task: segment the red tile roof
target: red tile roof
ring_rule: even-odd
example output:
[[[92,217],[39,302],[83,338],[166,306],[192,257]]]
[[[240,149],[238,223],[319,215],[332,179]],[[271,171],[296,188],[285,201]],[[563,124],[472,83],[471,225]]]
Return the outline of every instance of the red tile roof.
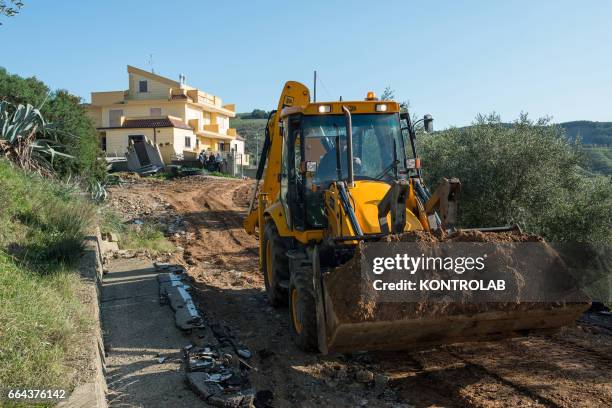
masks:
[[[131,128],[156,128],[169,127],[192,130],[193,129],[182,121],[174,118],[167,117],[165,118],[156,118],[134,119],[126,119],[122,126],[117,127],[113,127],[99,128],[100,129],[108,129]]]

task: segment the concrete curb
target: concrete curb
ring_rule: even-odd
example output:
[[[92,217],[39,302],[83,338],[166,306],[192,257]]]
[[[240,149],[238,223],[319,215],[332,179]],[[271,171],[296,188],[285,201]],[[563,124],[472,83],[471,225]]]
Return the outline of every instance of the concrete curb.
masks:
[[[80,261],[79,268],[81,275],[86,287],[86,299],[90,300],[87,305],[89,316],[93,321],[93,328],[90,340],[90,357],[94,370],[93,378],[89,381],[76,387],[69,398],[56,406],[66,408],[94,407],[99,408],[107,408],[106,394],[108,390],[105,375],[106,375],[105,356],[100,317],[100,289],[102,281],[103,271],[100,245],[101,239],[100,231],[97,226],[92,234],[86,237],[84,243],[84,253]]]

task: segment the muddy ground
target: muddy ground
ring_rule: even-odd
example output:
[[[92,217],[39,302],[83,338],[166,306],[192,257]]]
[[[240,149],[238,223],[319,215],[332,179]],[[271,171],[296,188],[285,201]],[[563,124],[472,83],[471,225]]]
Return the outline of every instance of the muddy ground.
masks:
[[[565,328],[555,335],[530,337],[496,342],[470,343],[402,353],[374,353],[323,356],[301,352],[290,340],[288,310],[268,307],[263,287],[263,278],[258,270],[257,238],[246,234],[242,228],[242,221],[246,213],[249,181],[194,176],[170,181],[138,180],[111,189],[110,204],[124,213],[126,219],[159,222],[166,226],[168,236],[178,247],[177,253],[157,258],[184,264],[196,282],[194,296],[209,322],[225,324],[241,342],[253,351],[251,379],[257,391],[269,390],[273,397],[269,406],[280,407],[300,406],[449,407],[512,407],[516,406],[551,407],[597,407],[612,406],[612,337],[608,331],[584,324]]]

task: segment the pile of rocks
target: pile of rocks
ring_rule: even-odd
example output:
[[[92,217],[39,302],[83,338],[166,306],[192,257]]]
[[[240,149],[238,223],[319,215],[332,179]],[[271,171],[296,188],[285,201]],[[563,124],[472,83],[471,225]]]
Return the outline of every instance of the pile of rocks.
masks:
[[[203,326],[203,320],[189,292],[190,286],[186,283],[187,277],[186,271],[182,266],[162,263],[155,263],[155,268],[164,272],[157,275],[159,286],[160,303],[165,304],[169,304],[175,314],[175,323],[177,327],[183,330],[189,330]]]
[[[221,344],[200,347],[188,346],[185,351],[186,380],[191,389],[209,404],[222,407],[252,407],[255,400],[255,391],[250,386],[248,371],[252,368],[232,350],[225,349]]]
[[[186,381],[190,388],[209,404],[222,407],[253,407],[256,395],[250,384],[248,373],[253,367],[247,362],[251,357],[251,353],[247,348],[237,344],[229,328],[219,325],[205,322],[200,312],[193,302],[190,293],[190,279],[181,265],[162,263],[155,263],[158,273],[160,303],[169,305],[175,313],[175,325],[182,330],[191,332],[194,343],[184,348]]]

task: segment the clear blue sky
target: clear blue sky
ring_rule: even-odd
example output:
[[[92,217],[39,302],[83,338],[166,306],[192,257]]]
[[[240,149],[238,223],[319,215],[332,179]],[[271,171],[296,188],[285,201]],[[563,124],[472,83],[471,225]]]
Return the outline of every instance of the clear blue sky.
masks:
[[[2,18],[0,66],[25,77],[34,75],[54,88],[65,88],[89,101],[89,92],[127,88],[126,64],[148,69],[147,60],[152,53],[156,73],[173,78],[184,72],[189,84],[222,97],[226,103],[236,103],[238,111],[274,108],[284,80],[298,80],[311,85],[314,68],[320,75],[319,99],[361,99],[369,89],[379,93],[388,85],[394,89],[398,100],[409,100],[415,114],[433,113],[437,127],[468,125],[478,112],[498,111],[504,120],[515,119],[522,110],[534,117],[551,114],[555,122],[582,119],[612,121],[610,102],[612,95],[612,2],[596,1],[312,1],[158,1],[152,0],[62,1],[24,0],[25,8],[15,18]]]

